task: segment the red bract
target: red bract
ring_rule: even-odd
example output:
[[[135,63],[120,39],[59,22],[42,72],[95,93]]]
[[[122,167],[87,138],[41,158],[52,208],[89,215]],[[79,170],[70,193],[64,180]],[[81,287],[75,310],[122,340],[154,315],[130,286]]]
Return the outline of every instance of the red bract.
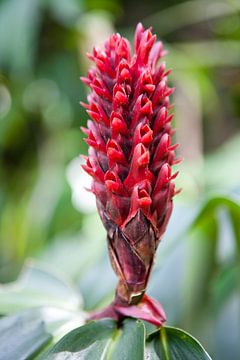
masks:
[[[172,116],[169,112],[169,97],[174,90],[167,85],[167,72],[164,63],[157,64],[164,54],[163,46],[152,33],[150,29],[145,30],[139,23],[135,33],[133,56],[128,40],[117,34],[112,35],[105,43],[103,51],[94,47],[93,54],[87,56],[96,64],[82,81],[92,89],[88,97],[88,104],[82,104],[91,118],[87,124],[88,128],[83,130],[87,136],[86,142],[89,146],[89,155],[83,168],[93,177],[92,191],[95,195],[100,216],[108,234],[108,246],[112,266],[119,279],[114,302],[107,308],[92,315],[93,318],[110,317],[118,319],[124,316],[133,316],[161,325],[166,318],[160,304],[145,295],[145,291],[154,260],[155,252],[168,223],[172,210],[172,199],[175,194],[173,178],[178,174],[171,174],[171,166],[177,163],[174,152],[177,146],[170,143],[173,132],[171,125]]]

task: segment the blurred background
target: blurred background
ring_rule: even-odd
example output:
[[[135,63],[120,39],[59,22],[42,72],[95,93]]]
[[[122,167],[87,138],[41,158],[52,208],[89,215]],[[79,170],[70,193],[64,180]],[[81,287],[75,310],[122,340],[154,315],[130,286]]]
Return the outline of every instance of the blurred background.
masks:
[[[146,26],[152,26],[154,31],[163,41],[169,52],[165,59],[168,67],[174,69],[169,80],[176,88],[174,95],[176,137],[181,146],[179,151],[185,160],[180,166],[178,186],[184,189],[175,199],[175,209],[165,237],[159,249],[148,292],[159,299],[166,310],[169,324],[183,328],[197,337],[213,357],[220,360],[240,358],[240,156],[240,0],[187,1],[167,0],[150,0],[146,2],[119,0],[0,0],[0,284],[16,280],[26,259],[31,257],[69,278],[81,293],[87,310],[105,305],[112,299],[116,278],[109,265],[104,230],[96,214],[94,197],[83,189],[89,184],[89,177],[81,171],[79,154],[87,152],[79,127],[86,124],[87,115],[78,102],[86,100],[87,90],[79,80],[80,75],[85,75],[89,64],[84,52],[92,50],[93,45],[100,45],[113,31],[117,31],[132,40],[135,26],[140,21]]]

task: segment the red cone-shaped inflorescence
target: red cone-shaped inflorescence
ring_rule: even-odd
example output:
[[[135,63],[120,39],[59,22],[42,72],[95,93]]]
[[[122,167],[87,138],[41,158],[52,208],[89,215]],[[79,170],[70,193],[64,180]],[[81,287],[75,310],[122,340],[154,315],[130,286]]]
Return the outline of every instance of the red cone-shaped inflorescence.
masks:
[[[145,291],[154,260],[155,252],[168,223],[172,210],[172,198],[176,194],[173,180],[177,175],[171,173],[171,166],[177,163],[174,152],[178,145],[170,143],[173,132],[171,125],[172,115],[168,113],[170,108],[169,97],[174,90],[167,85],[167,71],[164,63],[157,64],[164,54],[163,46],[152,33],[150,29],[145,30],[140,23],[136,28],[133,55],[128,41],[118,34],[112,35],[105,43],[103,51],[94,47],[93,54],[88,56],[96,65],[89,70],[87,77],[81,80],[92,89],[88,97],[88,104],[82,104],[91,118],[83,130],[87,136],[86,141],[89,146],[89,154],[83,167],[93,178],[92,191],[95,195],[100,216],[108,234],[108,246],[112,266],[119,279],[114,302],[107,308],[91,316],[97,318],[109,316],[118,319],[125,316],[138,317],[158,325],[165,321],[165,316],[160,304],[145,295]]]

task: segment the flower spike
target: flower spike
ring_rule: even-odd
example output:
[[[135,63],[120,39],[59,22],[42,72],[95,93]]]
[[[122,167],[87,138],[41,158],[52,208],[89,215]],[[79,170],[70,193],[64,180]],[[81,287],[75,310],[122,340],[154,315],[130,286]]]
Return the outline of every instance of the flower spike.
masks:
[[[169,98],[174,90],[168,86],[167,77],[169,73],[164,62],[159,62],[165,54],[162,42],[157,41],[150,29],[145,30],[142,24],[137,24],[134,41],[134,52],[132,56],[129,42],[118,34],[113,35],[106,41],[103,50],[94,48],[93,53],[86,55],[96,64],[82,80],[91,90],[88,99],[88,104],[81,103],[91,118],[83,130],[87,136],[85,140],[89,147],[89,154],[83,167],[92,177],[92,191],[95,195],[99,214],[107,232],[108,245],[110,260],[119,280],[114,301],[105,309],[91,314],[91,318],[112,317],[118,321],[127,316],[137,317],[159,326],[167,319],[160,304],[147,296],[145,292],[154,261],[156,250],[168,223],[173,207],[172,198],[179,192],[175,190],[174,180],[178,173],[172,174],[171,167],[180,161],[174,157],[177,144],[172,144],[172,136],[174,132],[170,125],[173,115],[169,113],[171,109]]]

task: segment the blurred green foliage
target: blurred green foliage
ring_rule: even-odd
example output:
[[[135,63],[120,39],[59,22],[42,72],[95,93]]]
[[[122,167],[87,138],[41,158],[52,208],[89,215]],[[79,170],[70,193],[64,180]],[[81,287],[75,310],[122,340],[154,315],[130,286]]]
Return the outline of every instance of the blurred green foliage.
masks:
[[[175,210],[167,233],[160,248],[149,291],[161,301],[167,311],[169,323],[185,328],[199,338],[205,346],[219,360],[239,358],[240,314],[239,264],[240,254],[240,169],[239,165],[240,137],[240,6],[239,0],[151,1],[146,2],[117,0],[0,0],[0,282],[4,283],[15,279],[27,257],[36,257],[44,263],[65,273],[82,292],[86,310],[108,303],[112,296],[116,280],[108,262],[103,230],[95,213],[90,210],[80,209],[73,200],[72,176],[78,176],[78,166],[69,179],[69,167],[73,159],[87,151],[78,127],[86,123],[87,118],[78,101],[86,99],[86,90],[79,80],[80,74],[85,74],[89,65],[84,55],[115,29],[131,39],[136,22],[142,21],[145,26],[150,26],[164,42],[169,51],[166,62],[173,70],[170,80],[177,88],[174,96],[177,139],[181,144],[180,153],[185,157],[178,182],[183,191],[175,200]],[[104,279],[99,286],[99,273]],[[80,199],[82,185],[79,179]]]

